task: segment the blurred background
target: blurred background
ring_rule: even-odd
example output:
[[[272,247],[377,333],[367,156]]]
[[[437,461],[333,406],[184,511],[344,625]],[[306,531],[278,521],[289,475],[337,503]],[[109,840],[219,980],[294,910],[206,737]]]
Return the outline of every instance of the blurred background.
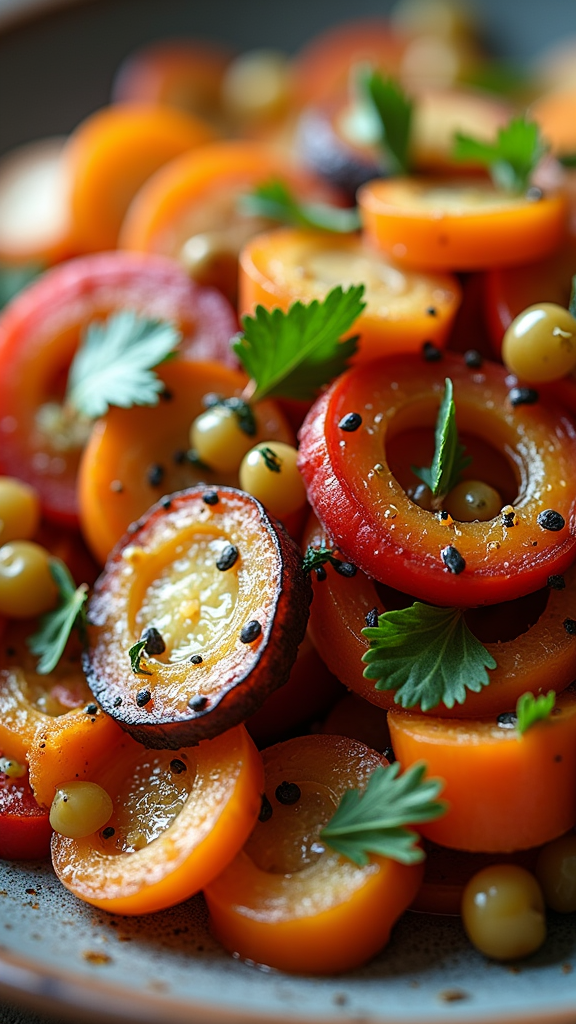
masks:
[[[39,0],[0,0],[0,152],[36,136],[70,131],[83,116],[108,101],[113,74],[122,58],[136,47],[160,37],[186,35],[228,43],[238,49],[275,46],[293,54],[308,38],[335,23],[366,16],[387,16],[397,4],[390,0],[326,0],[292,0],[288,3],[253,0],[238,2],[186,0],[62,0],[50,3]],[[576,36],[576,3],[572,0],[483,0],[469,7],[479,26],[486,50],[505,61],[510,69],[532,70],[543,51],[559,41]],[[419,6],[425,11],[431,0],[423,0]]]

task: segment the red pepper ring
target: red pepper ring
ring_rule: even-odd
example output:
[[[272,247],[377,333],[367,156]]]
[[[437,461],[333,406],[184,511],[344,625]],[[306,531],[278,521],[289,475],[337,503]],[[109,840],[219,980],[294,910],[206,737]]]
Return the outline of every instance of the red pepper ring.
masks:
[[[138,741],[151,748],[190,746],[228,730],[257,710],[272,691],[286,682],[305,632],[312,589],[302,569],[301,551],[279,523],[269,518],[261,504],[249,495],[234,488],[197,486],[162,499],[134,524],[112,552],[89,604],[88,648],[83,662],[89,685],[104,710]],[[138,660],[131,650],[143,637],[149,639]]]
[[[531,616],[535,610],[507,603],[471,612],[468,626],[498,663],[489,673],[490,683],[478,692],[467,691],[465,703],[448,708],[442,703],[424,714],[463,719],[490,717],[514,710],[519,696],[528,691],[537,694],[548,691],[552,684],[558,694],[570,685],[576,675],[576,565],[572,565],[564,576],[552,582],[548,595],[538,594],[544,605],[535,621]],[[396,707],[394,690],[376,690],[374,681],[364,677],[362,657],[370,647],[361,630],[367,625],[366,616],[375,608],[380,615],[388,609],[373,580],[359,570],[353,578],[346,578],[327,565],[325,581],[312,578],[314,592],[309,623],[309,633],[320,657],[345,686],[373,705],[386,710]],[[313,515],[305,531],[304,543],[315,547],[331,545],[331,540]],[[483,634],[483,629],[491,632],[490,643]],[[502,627],[494,642],[495,625]],[[504,639],[504,628],[511,632]]]
[[[507,601],[544,587],[550,574],[561,574],[573,560],[576,550],[576,497],[571,485],[576,477],[576,431],[565,413],[541,403],[512,405],[509,393],[511,379],[503,367],[485,362],[480,370],[468,368],[461,357],[449,354],[437,363],[425,363],[421,357],[394,357],[353,369],[341,377],[314,405],[301,429],[299,466],[307,486],[310,503],[345,557],[376,579],[435,605],[465,607]],[[423,509],[413,503],[388,466],[386,445],[393,437],[418,427],[433,428],[447,377],[452,378],[459,432],[479,438],[506,456],[519,486],[512,519],[502,514],[487,522],[460,523]],[[353,411],[363,417],[360,427],[350,433],[338,425]],[[542,516],[551,509],[557,516]]]

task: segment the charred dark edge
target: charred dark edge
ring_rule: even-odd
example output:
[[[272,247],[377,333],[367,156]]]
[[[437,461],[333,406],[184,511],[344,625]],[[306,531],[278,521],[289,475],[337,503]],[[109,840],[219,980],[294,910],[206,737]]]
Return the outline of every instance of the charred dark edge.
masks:
[[[257,656],[250,669],[234,680],[213,703],[210,711],[200,717],[193,717],[172,721],[127,721],[119,716],[119,711],[106,701],[106,686],[102,685],[92,666],[89,649],[83,654],[83,666],[89,687],[107,714],[137,741],[151,749],[176,749],[197,744],[204,739],[210,739],[243,722],[262,705],[267,696],[287,681],[306,631],[312,594],[311,579],[302,571],[302,558],[300,549],[280,523],[269,516],[260,502],[248,495],[258,511],[261,523],[273,541],[280,569],[273,599],[274,612],[268,621],[260,642]],[[141,526],[134,532],[127,531],[114,547],[94,588],[95,597],[105,589],[107,573],[112,570],[127,545],[135,541],[141,531],[160,515],[166,515],[162,497],[140,520]],[[171,511],[178,507],[179,501],[202,496],[204,485],[171,494]],[[279,610],[283,608],[287,590],[289,604],[282,617],[282,628],[279,636],[271,640]],[[217,486],[219,496],[248,496],[236,488]],[[249,694],[239,690],[242,684],[255,675]],[[291,583],[286,588],[286,569]]]

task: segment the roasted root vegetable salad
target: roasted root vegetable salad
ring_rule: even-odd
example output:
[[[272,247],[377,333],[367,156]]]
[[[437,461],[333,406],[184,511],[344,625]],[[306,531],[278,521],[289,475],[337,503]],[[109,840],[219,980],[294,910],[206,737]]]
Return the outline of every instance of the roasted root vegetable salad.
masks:
[[[1,858],[51,858],[57,877],[76,897],[107,911],[137,915],[162,910],[203,890],[214,932],[227,950],[248,961],[291,972],[335,973],[359,966],[382,949],[403,911],[459,914],[475,947],[497,961],[527,957],[546,941],[546,910],[576,912],[576,180],[576,93],[569,81],[504,75],[484,51],[474,24],[452,4],[400,1],[393,19],[329,29],[292,60],[274,51],[235,55],[194,41],[150,45],[128,58],[117,74],[110,106],[89,115],[68,138],[33,142],[0,158],[0,815]]]

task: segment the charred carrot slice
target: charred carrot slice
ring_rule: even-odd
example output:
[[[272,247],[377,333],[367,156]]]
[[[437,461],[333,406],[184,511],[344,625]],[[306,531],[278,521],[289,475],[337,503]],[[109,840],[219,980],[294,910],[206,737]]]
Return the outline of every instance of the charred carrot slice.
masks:
[[[563,192],[551,192],[533,199],[526,196],[513,197],[498,191],[487,181],[451,181],[406,178],[374,181],[362,187],[358,196],[362,220],[369,240],[402,266],[439,270],[446,269],[466,271],[513,265],[544,257],[555,250],[564,236],[568,200]]]
[[[555,713],[547,720],[536,724],[520,736],[508,715],[490,719],[450,721],[392,710],[388,719],[394,752],[405,768],[422,759],[427,761],[430,774],[437,774],[445,780],[444,795],[451,808],[441,820],[421,826],[421,833],[441,845],[477,852],[504,852],[525,849],[542,844],[564,833],[576,824],[576,689],[572,686],[558,697]]]
[[[142,185],[159,167],[188,150],[212,141],[214,134],[210,127],[192,115],[172,108],[126,104],[102,109],[83,121],[70,138],[65,155],[65,166],[71,182],[71,203],[73,227],[80,251],[87,252],[111,249],[116,246],[120,225],[131,200]]]
[[[240,256],[240,312],[253,314],[256,305],[287,310],[296,300],[307,303],[314,299],[322,300],[337,283],[347,285],[364,283],[367,306],[355,323],[354,329],[360,336],[358,361],[365,361],[393,352],[420,351],[427,341],[441,348],[445,343],[460,300],[460,288],[455,278],[447,275],[406,272],[383,256],[367,247],[357,236],[335,237],[326,233],[287,228],[258,235],[247,244]]]
[[[391,927],[416,894],[422,875],[422,865],[404,865],[381,856],[372,856],[369,863],[362,868],[324,847],[318,836],[346,789],[364,787],[375,768],[382,762],[378,754],[363,744],[342,737],[312,735],[278,744],[263,753],[265,772],[265,811],[246,845],[227,869],[205,891],[214,932],[226,948],[237,955],[284,971],[306,973],[336,973],[359,965],[375,954],[388,940]],[[287,781],[298,790],[297,802],[283,803],[281,788]]]

